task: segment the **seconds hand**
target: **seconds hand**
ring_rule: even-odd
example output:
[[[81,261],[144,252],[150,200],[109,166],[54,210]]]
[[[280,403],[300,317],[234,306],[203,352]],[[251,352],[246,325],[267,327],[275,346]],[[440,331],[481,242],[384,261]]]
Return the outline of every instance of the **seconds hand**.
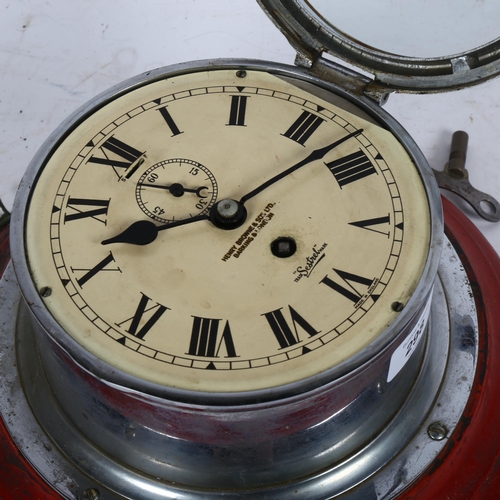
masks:
[[[168,186],[163,185],[149,184],[140,184],[141,187],[153,188],[166,190],[170,192],[174,197],[180,197],[184,195],[184,193],[194,193],[200,198],[205,198],[208,196],[202,196],[201,193],[202,190],[208,190],[207,186],[202,186],[198,188],[194,189],[184,187],[181,183],[175,183]]]
[[[324,147],[315,150],[305,158],[291,167],[265,182],[242,197],[239,202],[232,200],[222,200],[212,207],[210,214],[204,214],[158,226],[156,226],[153,222],[144,220],[135,222],[132,224],[121,233],[109,239],[102,241],[103,245],[114,243],[125,243],[137,245],[146,245],[152,242],[157,238],[158,232],[164,230],[183,225],[190,224],[202,220],[210,220],[217,226],[221,228],[231,229],[237,227],[243,223],[246,216],[246,212],[244,205],[247,201],[280,180],[304,166],[312,162],[323,158],[326,154],[346,141],[361,134],[364,129],[359,129]],[[225,216],[222,213],[225,209],[218,206],[223,204],[227,207],[228,203],[233,205],[235,211],[231,211],[231,217],[238,216],[239,218],[236,224],[228,216],[229,223],[226,228]]]

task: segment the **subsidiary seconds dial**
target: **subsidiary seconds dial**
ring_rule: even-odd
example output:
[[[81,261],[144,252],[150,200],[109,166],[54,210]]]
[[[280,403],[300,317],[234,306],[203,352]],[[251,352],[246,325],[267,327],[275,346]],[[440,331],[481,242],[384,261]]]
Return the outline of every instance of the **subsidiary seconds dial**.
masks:
[[[193,160],[182,158],[175,158],[160,161],[146,170],[137,182],[136,193],[137,202],[143,212],[156,221],[165,223],[206,213],[214,203],[217,198],[217,183],[214,176],[207,167]]]

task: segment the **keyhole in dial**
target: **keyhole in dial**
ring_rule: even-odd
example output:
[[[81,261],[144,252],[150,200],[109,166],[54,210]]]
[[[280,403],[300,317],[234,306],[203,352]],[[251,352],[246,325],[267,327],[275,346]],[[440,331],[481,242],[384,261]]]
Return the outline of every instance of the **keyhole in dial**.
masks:
[[[292,256],[296,252],[297,248],[296,242],[293,238],[289,237],[277,237],[271,244],[271,251],[274,256],[281,258],[286,258]]]

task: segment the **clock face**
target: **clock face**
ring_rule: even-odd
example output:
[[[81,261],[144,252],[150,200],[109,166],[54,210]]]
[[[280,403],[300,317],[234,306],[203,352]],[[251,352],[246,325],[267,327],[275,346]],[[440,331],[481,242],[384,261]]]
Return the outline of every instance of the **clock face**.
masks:
[[[346,101],[264,71],[219,69],[166,77],[124,93],[94,111],[68,133],[43,166],[33,188],[28,209],[26,227],[27,255],[32,277],[49,312],[69,335],[83,348],[111,366],[143,380],[182,390],[229,393],[273,388],[308,379],[353,357],[374,341],[392,324],[417,287],[428,257],[431,228],[429,206],[421,177],[410,157],[395,136]],[[136,222],[146,220],[160,227],[156,238],[145,245],[112,240]],[[207,217],[217,206],[221,215],[243,199],[247,215],[232,229],[220,228]],[[266,185],[262,184],[295,165],[297,169]]]

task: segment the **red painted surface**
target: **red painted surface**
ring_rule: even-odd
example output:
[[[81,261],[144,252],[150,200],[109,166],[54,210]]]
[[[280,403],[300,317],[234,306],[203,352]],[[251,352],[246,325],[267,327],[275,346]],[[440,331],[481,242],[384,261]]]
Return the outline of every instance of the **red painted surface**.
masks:
[[[399,496],[397,500],[496,500],[500,498],[500,259],[489,244],[471,222],[449,202],[443,198],[447,234],[461,258],[472,284],[479,312],[480,334],[481,341],[480,348],[479,367],[471,397],[460,423],[455,432],[451,435],[443,452],[417,482]],[[62,500],[60,496],[48,487],[24,459],[10,438],[0,419],[0,500]],[[0,230],[0,276],[9,260],[7,232],[5,228]]]
[[[46,484],[22,456],[11,438],[1,418],[0,419],[0,500],[62,500],[62,497]],[[0,276],[2,275],[8,262],[10,257],[9,248],[9,226],[0,228]]]
[[[438,458],[420,480],[397,500],[498,500],[500,496],[500,259],[475,226],[447,200],[443,199],[447,235],[459,254],[471,282],[478,311],[480,331],[480,348],[479,367],[470,400],[457,429],[449,439],[446,447]]]
[[[9,249],[9,226],[4,226],[6,227],[0,228],[0,277],[2,276],[5,269],[9,261],[10,256]]]

